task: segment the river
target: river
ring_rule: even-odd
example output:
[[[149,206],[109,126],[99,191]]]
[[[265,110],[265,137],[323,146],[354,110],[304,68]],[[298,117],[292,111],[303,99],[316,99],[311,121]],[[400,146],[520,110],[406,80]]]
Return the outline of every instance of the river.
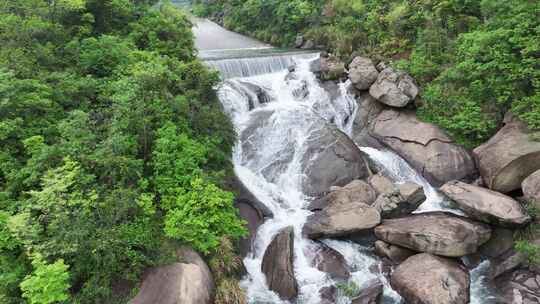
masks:
[[[357,109],[355,97],[348,91],[349,83],[340,83],[339,96],[332,98],[309,69],[310,62],[318,58],[318,53],[279,50],[247,37],[226,30],[214,23],[206,20],[196,19],[194,31],[200,56],[210,66],[221,72],[223,81],[217,89],[220,100],[233,122],[239,137],[233,156],[235,172],[246,187],[275,215],[258,228],[252,252],[244,259],[248,274],[242,281],[242,287],[246,289],[250,303],[285,303],[273,292],[268,289],[265,277],[261,270],[262,259],[266,248],[280,229],[291,225],[294,229],[294,271],[299,287],[299,296],[295,303],[304,304],[320,304],[319,289],[336,283],[327,274],[319,271],[314,265],[315,254],[322,244],[302,237],[301,230],[311,212],[305,209],[312,198],[307,195],[302,186],[307,178],[302,171],[301,162],[307,152],[306,139],[322,128],[321,119],[332,124],[351,137],[354,133],[352,126]],[[384,303],[401,303],[402,299],[391,287],[386,277],[381,271],[381,261],[374,255],[371,245],[339,240],[322,240],[324,244],[341,253],[352,271],[352,281],[361,287],[370,279],[379,278],[384,284]],[[382,173],[396,182],[413,182],[423,186],[428,199],[416,212],[439,210],[454,211],[447,207],[441,195],[403,160],[391,151],[381,151],[367,147],[360,147],[380,168]],[[484,264],[472,272],[471,293],[471,303],[478,304],[489,303],[489,293],[484,283]],[[348,298],[340,296],[338,303],[351,303]],[[293,74],[287,69],[295,66]]]

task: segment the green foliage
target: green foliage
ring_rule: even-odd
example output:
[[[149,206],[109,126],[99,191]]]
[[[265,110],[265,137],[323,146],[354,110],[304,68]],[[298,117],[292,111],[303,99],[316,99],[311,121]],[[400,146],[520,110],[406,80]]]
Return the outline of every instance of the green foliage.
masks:
[[[66,301],[68,298],[68,289],[70,286],[68,282],[69,278],[68,266],[63,263],[65,262],[61,259],[51,264],[45,263],[39,255],[33,258],[32,264],[34,269],[31,275],[27,276],[21,284],[21,288],[23,292],[23,297],[27,298],[30,304],[48,304],[62,302]]]
[[[424,88],[423,105],[419,111],[420,117],[443,127],[460,143],[469,147],[473,147],[485,141],[500,128],[505,113],[510,110],[526,122],[533,131],[540,129],[540,41],[540,2],[515,0],[443,0],[423,1],[401,0],[373,0],[351,1],[340,0],[312,1],[302,9],[298,10],[294,7],[304,7],[303,1],[246,1],[223,0],[207,2],[202,10],[198,4],[198,12],[207,16],[218,16],[225,26],[275,44],[291,45],[295,36],[301,34],[343,59],[350,60],[352,56],[360,54],[379,60],[394,61],[395,65],[410,72]],[[289,22],[283,22],[283,7],[289,12]]]
[[[540,246],[534,244],[529,241],[525,240],[520,240],[515,242],[515,249],[519,252],[520,252],[526,255],[529,263],[535,265],[540,265]]]
[[[244,222],[238,219],[238,212],[233,205],[233,194],[222,190],[210,182],[206,181],[202,178],[203,172],[200,168],[206,161],[206,147],[190,139],[184,134],[179,133],[178,129],[172,123],[168,123],[159,130],[154,153],[154,171],[156,172],[155,183],[157,190],[161,197],[161,205],[165,210],[165,232],[167,236],[181,240],[191,245],[197,250],[207,254],[219,247],[222,237],[229,235],[235,239],[245,235]]]
[[[175,246],[185,243],[209,252],[217,247],[218,239],[225,236],[238,237],[245,231],[232,206],[232,195],[220,188],[231,171],[230,157],[235,134],[231,123],[223,112],[213,89],[219,80],[218,74],[208,70],[196,57],[189,19],[170,5],[151,0],[74,0],[53,1],[33,0],[16,1],[0,0],[0,38],[3,43],[0,53],[0,269],[0,302],[8,304],[61,302],[78,304],[95,303],[122,303],[131,293],[115,287],[120,283],[134,286],[144,269],[171,259]],[[45,291],[46,286],[54,286],[54,292]],[[175,140],[169,147],[163,140]],[[161,127],[173,133],[164,134]]]
[[[346,281],[348,282],[341,282],[336,284],[336,288],[338,289],[338,293],[342,296],[343,296],[347,297],[351,299],[357,297],[360,293],[360,288],[355,282],[351,281]]]
[[[216,289],[215,304],[246,304],[247,300],[245,292],[239,285],[238,278],[242,272],[243,266],[242,259],[235,250],[234,243],[227,237],[223,237],[219,246],[212,255],[211,259],[209,261],[209,266],[214,276],[216,283]]]

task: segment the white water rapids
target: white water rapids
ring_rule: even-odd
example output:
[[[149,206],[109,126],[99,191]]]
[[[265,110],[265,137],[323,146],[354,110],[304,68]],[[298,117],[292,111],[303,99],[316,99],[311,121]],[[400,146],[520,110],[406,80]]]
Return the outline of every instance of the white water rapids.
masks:
[[[333,123],[343,132],[351,137],[353,123],[357,108],[355,97],[349,93],[347,83],[341,83],[338,98],[332,98],[309,70],[309,63],[316,55],[307,55],[282,56],[273,58],[255,58],[238,60],[212,61],[207,64],[221,71],[226,79],[218,88],[218,95],[226,111],[230,116],[239,135],[239,141],[235,148],[233,158],[236,174],[245,185],[273,214],[273,218],[268,219],[260,227],[254,240],[253,250],[244,260],[248,274],[241,284],[247,291],[249,303],[283,303],[276,294],[268,289],[265,276],[261,271],[262,258],[266,249],[278,231],[287,226],[293,226],[295,234],[294,245],[294,270],[299,288],[299,296],[296,303],[307,304],[316,304],[320,302],[319,289],[336,283],[327,275],[313,266],[314,253],[321,244],[302,237],[302,228],[311,212],[305,209],[311,199],[303,192],[302,183],[306,177],[302,172],[301,161],[306,151],[306,139],[324,125],[320,125],[320,118]],[[352,270],[352,280],[361,288],[369,279],[378,278],[384,283],[384,303],[401,303],[401,298],[391,287],[381,271],[381,263],[369,246],[342,240],[322,240],[324,244],[341,253]],[[398,182],[413,182],[423,186],[428,200],[416,211],[450,210],[436,190],[399,157],[391,152],[361,147],[381,169],[381,173]],[[487,303],[482,301],[486,292],[482,280],[482,269],[478,269],[471,278],[477,280],[471,285],[472,302],[476,304]],[[246,136],[241,136],[247,128],[253,128],[253,117],[263,117]],[[296,62],[294,77],[290,77],[287,67]],[[339,303],[351,303],[346,297],[340,297]],[[263,110],[269,115],[260,115]],[[246,147],[250,147],[250,151],[243,151]]]

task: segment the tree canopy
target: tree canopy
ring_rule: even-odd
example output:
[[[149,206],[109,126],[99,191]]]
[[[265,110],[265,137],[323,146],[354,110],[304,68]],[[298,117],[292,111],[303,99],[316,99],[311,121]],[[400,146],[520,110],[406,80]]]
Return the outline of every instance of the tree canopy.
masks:
[[[235,137],[232,125],[222,110],[213,89],[220,78],[197,60],[189,18],[170,4],[158,4],[153,0],[0,0],[0,188],[0,302],[8,304],[25,303],[125,303],[129,293],[124,286],[133,286],[144,269],[171,260],[177,246],[187,244],[210,256],[225,238],[236,239],[246,232],[232,204],[234,195],[223,188],[231,172],[230,156]]]

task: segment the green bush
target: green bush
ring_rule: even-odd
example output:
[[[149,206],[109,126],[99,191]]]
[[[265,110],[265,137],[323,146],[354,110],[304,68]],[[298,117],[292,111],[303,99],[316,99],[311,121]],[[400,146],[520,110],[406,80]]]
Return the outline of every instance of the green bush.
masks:
[[[0,38],[3,43],[0,53],[0,191],[0,301],[7,304],[32,303],[126,303],[130,293],[115,289],[119,282],[134,286],[144,269],[172,259],[175,247],[186,244],[210,254],[218,247],[220,237],[230,237],[233,241],[245,232],[232,204],[232,194],[221,189],[231,171],[230,154],[236,136],[231,123],[223,112],[213,88],[219,81],[218,75],[208,70],[196,57],[189,18],[169,4],[158,4],[153,0],[80,0],[58,1],[29,0],[21,1],[0,0]],[[167,140],[177,141],[169,146]]]

